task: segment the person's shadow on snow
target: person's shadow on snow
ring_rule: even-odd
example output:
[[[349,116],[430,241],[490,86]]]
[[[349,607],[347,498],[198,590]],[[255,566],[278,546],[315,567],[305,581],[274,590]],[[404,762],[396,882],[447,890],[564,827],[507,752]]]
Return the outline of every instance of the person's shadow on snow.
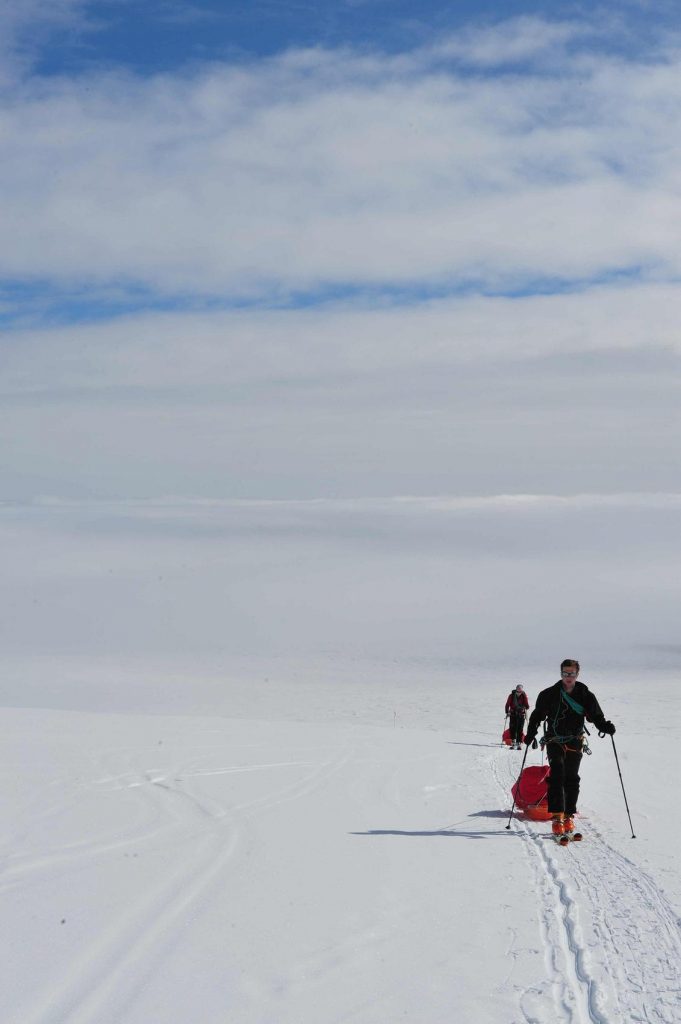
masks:
[[[350,835],[361,836],[391,836],[414,837],[439,837],[479,839],[497,836],[510,833],[508,829],[494,829],[475,831],[460,829],[453,825],[435,830],[421,830],[375,829],[362,832],[351,832]],[[510,812],[497,809],[483,810],[469,814],[469,818],[482,817],[496,819],[507,819]],[[516,831],[514,834],[519,835]]]
[[[455,741],[446,741],[447,745],[466,746],[483,748],[487,749],[489,748],[500,747],[504,744],[498,741],[485,743],[477,742]]]

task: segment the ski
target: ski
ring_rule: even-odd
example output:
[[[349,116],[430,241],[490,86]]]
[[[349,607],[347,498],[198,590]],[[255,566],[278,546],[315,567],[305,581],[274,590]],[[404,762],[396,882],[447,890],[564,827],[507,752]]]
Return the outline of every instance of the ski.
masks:
[[[583,838],[582,833],[578,832],[559,835],[551,835],[558,845],[562,846],[566,846],[572,842],[581,842]]]

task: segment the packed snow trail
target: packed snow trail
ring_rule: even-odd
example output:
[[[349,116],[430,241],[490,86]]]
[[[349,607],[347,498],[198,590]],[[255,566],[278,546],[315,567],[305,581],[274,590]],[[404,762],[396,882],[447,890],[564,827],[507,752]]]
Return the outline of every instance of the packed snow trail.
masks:
[[[584,842],[562,848],[551,839],[549,823],[531,821],[516,811],[512,827],[523,836],[534,880],[533,886],[546,952],[547,979],[522,993],[519,1001],[527,1024],[542,1024],[550,1020],[545,1007],[547,992],[551,993],[557,1019],[568,1024],[678,1024],[681,1020],[681,931],[676,914],[656,884],[632,861],[611,846],[600,830],[585,815],[578,818],[585,833]],[[521,765],[502,753],[492,757],[492,769],[501,790],[508,794]]]

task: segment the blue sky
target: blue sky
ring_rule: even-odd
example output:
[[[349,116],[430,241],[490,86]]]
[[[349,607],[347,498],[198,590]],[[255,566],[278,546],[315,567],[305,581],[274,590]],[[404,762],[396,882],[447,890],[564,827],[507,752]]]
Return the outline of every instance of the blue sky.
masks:
[[[79,15],[68,24],[47,26],[37,53],[36,70],[46,74],[74,73],[104,64],[127,67],[140,75],[175,70],[182,64],[272,55],[291,47],[365,47],[390,52],[403,51],[471,25],[489,25],[519,16],[570,19],[592,16],[595,6],[576,2],[556,4],[545,0],[423,0],[294,0],[250,0],[246,2],[203,0],[193,3],[176,0],[117,0],[74,5]],[[667,27],[678,28],[678,15],[672,2],[634,2],[597,6],[606,20],[610,11],[617,19],[611,19],[609,45],[614,49],[631,47],[635,38],[638,46]],[[22,45],[28,46],[34,29],[29,25],[22,33]]]
[[[300,499],[434,495],[676,493],[680,468],[673,437],[679,434],[681,271],[677,226],[681,217],[681,40],[675,8],[660,3],[601,6],[370,3],[195,5],[16,0],[0,10],[0,92],[4,156],[0,166],[0,367],[1,499],[196,496],[214,499]]]

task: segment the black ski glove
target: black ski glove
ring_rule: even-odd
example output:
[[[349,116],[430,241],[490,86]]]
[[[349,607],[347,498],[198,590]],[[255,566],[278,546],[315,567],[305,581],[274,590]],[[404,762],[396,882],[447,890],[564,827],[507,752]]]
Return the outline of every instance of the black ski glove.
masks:
[[[600,732],[605,735],[614,735],[616,731],[615,725],[609,721],[605,721],[601,727]]]
[[[525,744],[528,748],[531,745],[533,749],[537,749],[538,743],[537,745],[536,734],[531,735],[527,735],[525,739]]]

